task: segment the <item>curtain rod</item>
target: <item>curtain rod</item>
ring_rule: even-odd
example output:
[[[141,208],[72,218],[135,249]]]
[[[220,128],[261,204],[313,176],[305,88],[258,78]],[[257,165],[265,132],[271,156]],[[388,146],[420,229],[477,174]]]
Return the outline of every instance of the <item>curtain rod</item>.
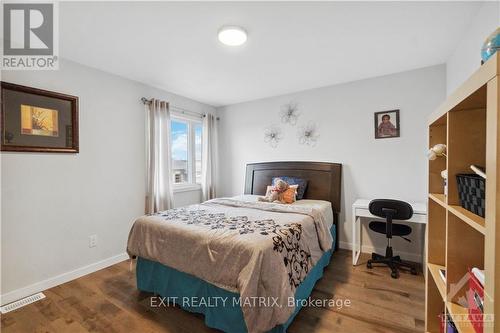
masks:
[[[202,118],[206,117],[206,114],[204,114],[189,110],[179,107],[174,106],[172,105],[171,107],[173,111],[175,111],[184,114],[193,114],[198,116]],[[141,101],[144,104],[150,104],[152,99],[148,99],[142,96]],[[214,119],[219,120],[220,120],[219,116]]]
[[[173,111],[183,114],[189,114],[198,116],[202,118],[206,117],[206,114],[204,114],[197,112],[189,110],[179,107],[171,105],[170,107],[172,110]],[[151,103],[151,99],[148,99],[142,96],[141,101],[144,104],[149,104]]]

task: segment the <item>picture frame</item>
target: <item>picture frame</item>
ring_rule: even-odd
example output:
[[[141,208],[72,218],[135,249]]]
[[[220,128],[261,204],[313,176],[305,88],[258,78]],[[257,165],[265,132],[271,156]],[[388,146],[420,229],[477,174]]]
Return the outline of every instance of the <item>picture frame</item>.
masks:
[[[392,138],[400,137],[400,112],[399,108],[394,110],[382,111],[374,113],[374,127],[375,139],[379,139]]]
[[[0,151],[23,152],[75,153],[79,153],[79,102],[78,97],[61,93],[0,81],[1,108],[0,113],[1,140]]]

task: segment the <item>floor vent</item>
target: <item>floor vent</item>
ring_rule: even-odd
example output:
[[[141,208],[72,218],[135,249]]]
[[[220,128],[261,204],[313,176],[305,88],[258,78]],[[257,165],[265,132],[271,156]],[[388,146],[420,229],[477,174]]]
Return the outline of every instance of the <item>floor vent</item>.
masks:
[[[44,294],[40,292],[40,293],[35,294],[24,298],[14,302],[8,304],[4,306],[0,307],[0,314],[4,314],[9,312],[20,308],[45,298]]]

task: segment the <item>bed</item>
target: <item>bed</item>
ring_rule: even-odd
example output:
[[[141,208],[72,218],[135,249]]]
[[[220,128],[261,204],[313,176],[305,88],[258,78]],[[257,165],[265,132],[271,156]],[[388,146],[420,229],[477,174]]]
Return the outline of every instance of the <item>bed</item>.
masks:
[[[197,205],[174,209],[137,219],[130,232],[127,250],[130,255],[137,258],[137,287],[141,290],[162,296],[161,304],[176,304],[188,311],[204,314],[206,326],[233,333],[285,332],[309,295],[322,274],[338,244],[337,224],[340,207],[341,179],[341,164],[312,162],[269,162],[247,164],[244,196],[216,199]],[[257,202],[257,196],[264,194],[273,177],[279,176],[298,177],[309,181],[303,199],[289,205]]]

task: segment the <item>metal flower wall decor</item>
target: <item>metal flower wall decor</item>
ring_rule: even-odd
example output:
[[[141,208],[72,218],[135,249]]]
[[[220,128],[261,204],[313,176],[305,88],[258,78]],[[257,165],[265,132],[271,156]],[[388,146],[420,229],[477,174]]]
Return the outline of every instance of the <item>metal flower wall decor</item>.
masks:
[[[281,106],[280,116],[282,123],[287,123],[293,126],[297,123],[297,120],[300,114],[299,115],[298,108],[298,104],[295,102],[291,102],[289,103]]]
[[[304,144],[310,146],[315,146],[319,137],[319,133],[317,124],[313,122],[310,122],[305,125],[298,128],[298,139],[300,144]],[[300,114],[298,111],[298,102],[293,101],[286,104],[282,105],[279,114],[281,122],[292,126],[296,126]],[[274,124],[264,129],[264,141],[274,148],[276,148],[283,137],[281,128]]]
[[[264,132],[264,141],[270,145],[271,147],[276,148],[279,142],[282,138],[282,132],[280,128],[274,125],[270,125],[272,126],[267,127]]]
[[[298,132],[299,142],[301,144],[306,144],[314,147],[319,137],[318,128],[316,124],[312,122],[309,122],[308,124],[300,127]]]

